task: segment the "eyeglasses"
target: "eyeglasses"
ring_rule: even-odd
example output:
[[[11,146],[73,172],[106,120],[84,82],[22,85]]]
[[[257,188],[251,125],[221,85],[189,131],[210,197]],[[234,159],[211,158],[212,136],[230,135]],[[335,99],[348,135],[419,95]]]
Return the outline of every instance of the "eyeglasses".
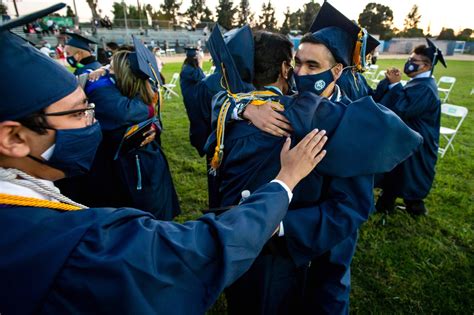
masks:
[[[93,124],[95,120],[95,104],[91,103],[84,108],[74,110],[62,111],[61,112],[43,113],[38,115],[45,116],[61,116],[70,115],[77,118],[78,119],[85,119],[86,121],[86,125],[89,126]]]

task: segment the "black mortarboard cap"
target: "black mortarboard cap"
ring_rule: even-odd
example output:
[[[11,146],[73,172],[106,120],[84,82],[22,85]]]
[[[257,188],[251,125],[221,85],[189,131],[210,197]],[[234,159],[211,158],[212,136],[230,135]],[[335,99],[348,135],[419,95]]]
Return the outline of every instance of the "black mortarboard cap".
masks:
[[[443,55],[441,50],[428,38],[426,38],[426,39],[428,46],[426,50],[428,55],[432,62],[432,68],[436,65],[439,60],[446,69],[447,66]]]
[[[231,53],[225,42],[218,25],[216,25],[213,30],[207,42],[207,46],[209,50],[216,68],[216,72],[222,73],[222,78],[221,82],[231,93],[238,93],[246,91],[246,85],[242,79]],[[250,56],[254,54],[254,50],[245,52]],[[253,67],[253,61],[252,63],[252,69]]]
[[[4,78],[0,86],[0,121],[21,119],[39,111],[62,99],[77,89],[78,83],[74,75],[53,59],[45,55],[25,40],[9,31],[12,28],[33,22],[40,18],[65,7],[65,3],[60,3],[39,11],[12,20],[0,26],[0,73],[0,77]]]
[[[254,45],[253,34],[251,29],[249,25],[245,25],[240,28],[234,29],[227,32],[223,35],[225,43],[228,48],[231,55],[236,65],[242,80],[248,83],[252,83],[254,74]]]
[[[96,42],[76,33],[68,32],[64,33],[71,38],[66,42],[66,45],[78,48],[84,50],[91,51],[91,46],[90,48],[89,44],[97,44],[97,42]]]
[[[327,47],[334,56],[336,60],[346,66],[353,65],[353,56],[356,43],[359,39],[359,34],[362,29],[326,1],[325,1],[310,27],[310,31],[315,39],[319,41]],[[362,39],[365,37],[365,43],[362,43],[362,48],[364,56],[368,54],[380,44],[379,41],[369,34],[365,33]]]
[[[150,79],[156,88],[161,82],[161,81],[155,55],[137,38],[132,35],[135,51],[128,54],[131,69],[136,76],[143,79]]]
[[[186,57],[190,57],[191,58],[196,57],[198,49],[194,47],[187,47],[185,48],[184,48],[186,52]]]

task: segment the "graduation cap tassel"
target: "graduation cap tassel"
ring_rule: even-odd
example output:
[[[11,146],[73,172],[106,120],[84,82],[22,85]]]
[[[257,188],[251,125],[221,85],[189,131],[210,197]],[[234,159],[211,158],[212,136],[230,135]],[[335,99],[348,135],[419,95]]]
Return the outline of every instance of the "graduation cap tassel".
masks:
[[[438,51],[437,47],[434,52],[433,58],[432,65],[430,73],[430,77],[432,76],[434,71],[434,67],[437,61]]]
[[[354,47],[352,63],[357,71],[362,73],[365,69],[365,53],[367,37],[367,34],[364,29],[361,29],[359,33],[358,32],[358,37]]]

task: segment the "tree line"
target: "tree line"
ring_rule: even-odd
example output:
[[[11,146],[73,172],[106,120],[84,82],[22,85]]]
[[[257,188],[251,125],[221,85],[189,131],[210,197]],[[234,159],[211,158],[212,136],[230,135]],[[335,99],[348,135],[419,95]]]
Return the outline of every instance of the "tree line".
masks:
[[[140,8],[132,5],[125,5],[121,2],[114,2],[112,11],[116,21],[124,20],[124,9],[126,8],[129,19],[143,19],[147,16],[153,20],[165,20],[170,21],[174,24],[185,23],[194,29],[199,23],[212,22],[217,22],[226,29],[249,24],[254,28],[285,33],[302,34],[307,32],[315,16],[319,11],[321,7],[319,3],[312,0],[296,10],[291,10],[289,5],[285,11],[283,24],[279,25],[276,16],[275,8],[270,0],[266,1],[262,4],[261,14],[257,15],[250,10],[249,0],[241,0],[237,2],[230,0],[219,0],[215,13],[206,5],[206,0],[191,0],[191,4],[184,12],[181,10],[182,0],[165,0],[156,11],[150,4]],[[393,26],[393,12],[389,6],[372,2],[367,4],[363,11],[359,14],[358,21],[353,21],[366,29],[372,34],[379,35],[381,40],[386,40],[396,37],[436,37],[436,34],[430,34],[430,27],[425,31],[419,27],[422,16],[417,5],[414,5],[405,18],[403,30]],[[472,40],[472,29],[467,28],[457,33],[451,28],[444,28],[436,38],[450,40]],[[98,0],[87,0],[91,5],[91,11],[96,10]]]
[[[284,34],[302,34],[308,31],[315,15],[319,12],[321,5],[313,0],[303,5],[303,7],[292,11],[288,5],[282,25],[278,23],[274,6],[270,0],[262,4],[261,15],[256,15],[250,8],[249,0],[241,0],[237,2],[230,0],[219,0],[215,13],[206,5],[206,0],[191,0],[191,4],[185,11],[181,10],[182,0],[164,0],[157,10],[150,4],[140,5],[138,0],[136,6],[126,4],[122,1],[113,3],[112,12],[114,16],[114,25],[123,27],[125,18],[131,20],[130,28],[138,26],[137,21],[147,21],[149,17],[154,25],[159,21],[168,21],[175,25],[182,23],[194,29],[201,23],[217,22],[226,29],[249,24],[254,28],[280,32]],[[359,14],[358,21],[353,21],[368,30],[372,34],[379,35],[381,40],[386,40],[396,37],[436,37],[441,40],[459,40],[472,41],[472,29],[466,28],[457,33],[451,28],[443,28],[438,36],[430,33],[430,27],[425,31],[419,27],[422,16],[417,5],[414,5],[405,18],[403,30],[393,26],[393,12],[389,6],[372,2],[367,4],[363,11]],[[86,0],[92,13],[93,19],[100,19],[101,12],[98,8],[99,0]],[[0,14],[6,14],[6,5],[0,3]],[[67,16],[74,16],[69,6]]]

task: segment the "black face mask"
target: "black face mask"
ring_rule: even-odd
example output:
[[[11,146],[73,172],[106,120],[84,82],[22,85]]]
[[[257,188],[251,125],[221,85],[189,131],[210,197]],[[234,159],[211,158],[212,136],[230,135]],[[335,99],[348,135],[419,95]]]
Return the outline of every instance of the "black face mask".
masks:
[[[419,65],[415,63],[414,63],[410,60],[409,60],[405,63],[404,68],[404,73],[407,74],[407,75],[412,73],[418,71],[419,67]]]

